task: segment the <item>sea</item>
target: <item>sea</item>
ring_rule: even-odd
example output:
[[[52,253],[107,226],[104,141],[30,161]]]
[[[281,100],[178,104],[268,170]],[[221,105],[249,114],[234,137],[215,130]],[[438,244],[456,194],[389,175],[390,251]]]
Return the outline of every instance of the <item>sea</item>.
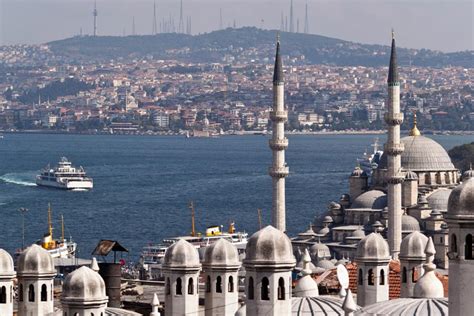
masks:
[[[51,202],[55,238],[61,235],[61,215],[65,216],[65,236],[78,242],[78,257],[89,258],[100,239],[116,240],[130,251],[123,257],[130,262],[137,261],[143,246],[160,242],[163,238],[189,234],[191,230],[191,212],[188,206],[191,200],[195,204],[196,227],[201,233],[210,225],[221,225],[226,231],[230,222],[235,222],[236,229],[251,234],[259,229],[257,208],[262,210],[263,226],[271,223],[271,179],[267,172],[271,162],[271,152],[268,146],[269,136],[227,136],[215,138],[187,138],[179,136],[142,136],[35,134],[6,134],[0,142],[0,247],[12,253],[22,245],[22,215],[19,208],[28,208],[24,216],[26,245],[41,239],[47,231],[47,205]],[[338,201],[341,194],[348,192],[348,178],[358,159],[366,150],[370,152],[375,136],[383,145],[385,135],[290,135],[286,158],[290,171],[286,184],[287,231],[290,236],[306,230],[317,215],[326,210],[331,201]],[[73,192],[35,186],[34,178],[46,164],[55,165],[64,155],[76,166],[82,166],[94,180],[94,189],[88,192]],[[471,136],[430,136],[447,149],[473,140]]]

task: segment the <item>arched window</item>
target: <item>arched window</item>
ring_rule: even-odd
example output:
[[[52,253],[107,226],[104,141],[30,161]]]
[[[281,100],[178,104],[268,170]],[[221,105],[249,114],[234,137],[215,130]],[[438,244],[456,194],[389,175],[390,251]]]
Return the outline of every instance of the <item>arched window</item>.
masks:
[[[383,269],[382,270],[381,268],[380,273],[379,285],[384,285],[385,283],[385,273]]]
[[[368,272],[368,285],[374,285],[374,274],[373,269],[369,269]]]
[[[206,287],[206,292],[209,293],[211,292],[211,279],[209,275],[207,276]]]
[[[441,175],[438,171],[438,173],[436,173],[436,182],[437,184],[441,184]]]
[[[177,278],[176,283],[176,295],[182,295],[182,282],[181,278]]]
[[[6,304],[7,297],[6,296],[6,287],[4,286],[2,286],[0,290],[0,304]]]
[[[233,276],[229,276],[228,283],[228,292],[234,292],[234,285]]]
[[[216,279],[216,293],[222,293],[222,280],[221,276],[218,276]]]
[[[412,283],[416,283],[417,281],[417,276],[416,269],[414,266],[411,271],[412,275]]]
[[[407,271],[406,267],[403,267],[402,276],[402,283],[407,283]]]
[[[194,283],[193,278],[189,278],[188,283],[188,293],[189,295],[193,295],[194,293]]]
[[[18,297],[19,295],[19,301],[22,302],[24,300],[23,295],[23,284],[20,284],[19,287],[19,292]]]
[[[278,300],[285,300],[285,283],[283,278],[281,277],[279,278],[278,287]]]
[[[362,269],[359,269],[358,278],[358,283],[359,285],[363,285],[363,273]]]
[[[35,290],[33,284],[31,284],[29,285],[28,298],[29,302],[34,302],[35,300]]]
[[[451,236],[451,252],[455,253],[459,252],[457,250],[457,241],[456,236],[457,235],[453,234]]]
[[[449,173],[445,173],[445,182],[446,184],[450,184],[450,178]]]
[[[253,277],[249,277],[248,284],[248,294],[247,292],[248,299],[253,300],[254,298],[254,282]]]
[[[466,237],[465,244],[465,259],[468,260],[473,260],[473,241],[472,234],[468,234]]]
[[[269,285],[269,281],[267,277],[264,277],[261,282],[261,300],[269,300],[269,291],[270,293]]]
[[[170,295],[171,294],[170,285],[170,278],[167,278],[166,280],[165,289],[165,293],[166,295]]]
[[[428,173],[426,173],[424,179],[425,177],[425,184],[431,184],[430,174]]]
[[[47,301],[47,288],[46,284],[43,284],[41,288],[41,301]]]

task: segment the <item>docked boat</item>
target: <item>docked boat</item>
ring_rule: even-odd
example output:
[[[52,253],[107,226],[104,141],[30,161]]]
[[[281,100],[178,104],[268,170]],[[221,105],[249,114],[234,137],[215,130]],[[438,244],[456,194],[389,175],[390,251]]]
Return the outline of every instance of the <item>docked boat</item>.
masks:
[[[51,168],[49,165],[42,170],[40,174],[36,176],[36,184],[40,186],[45,186],[68,190],[89,190],[93,188],[93,179],[87,176],[82,166],[78,168],[72,166],[66,157],[62,157],[56,168]]]

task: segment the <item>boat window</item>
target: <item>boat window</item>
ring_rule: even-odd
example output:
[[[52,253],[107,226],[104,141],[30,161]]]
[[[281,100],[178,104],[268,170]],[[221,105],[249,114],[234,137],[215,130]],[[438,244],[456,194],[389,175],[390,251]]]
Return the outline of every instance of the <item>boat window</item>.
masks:
[[[253,277],[249,277],[248,286],[248,291],[247,296],[248,294],[248,299],[253,300],[254,298],[254,282]]]
[[[46,284],[43,284],[41,288],[41,301],[47,301],[47,288]]]
[[[262,279],[261,286],[261,300],[269,300],[270,289],[269,288],[269,281],[267,277],[265,277]]]
[[[188,283],[188,293],[189,295],[193,295],[194,293],[194,283],[193,278],[189,278]]]
[[[222,293],[222,280],[221,276],[218,276],[216,279],[216,293]]]
[[[6,296],[6,287],[4,286],[2,286],[0,290],[0,304],[5,304],[7,299]]]
[[[181,278],[177,278],[176,283],[176,295],[182,295],[182,282]]]
[[[228,292],[234,292],[234,287],[233,276],[229,276],[228,285]]]
[[[33,284],[31,284],[29,285],[28,298],[29,302],[34,302],[35,300],[35,290]]]

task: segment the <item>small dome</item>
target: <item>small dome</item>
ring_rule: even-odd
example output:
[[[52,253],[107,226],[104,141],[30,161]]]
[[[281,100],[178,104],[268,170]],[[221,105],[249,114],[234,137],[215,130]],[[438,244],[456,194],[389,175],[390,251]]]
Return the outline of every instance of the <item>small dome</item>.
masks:
[[[349,264],[349,260],[345,258],[341,258],[343,259],[339,259],[336,263],[335,266],[340,265],[341,265],[341,264],[345,266],[348,262]]]
[[[53,260],[51,256],[45,249],[38,245],[33,244],[22,252],[18,259],[17,266],[18,275],[48,275],[52,276],[56,275],[56,269],[55,271]]]
[[[318,284],[316,282],[310,275],[305,275],[305,276],[298,280],[296,285],[292,292],[293,297],[314,297],[319,296]]]
[[[75,302],[79,301],[86,302],[93,302],[102,301],[102,303],[106,303],[108,299],[106,295],[105,284],[103,278],[96,272],[86,266],[82,266],[69,274],[66,278],[63,285],[62,297],[61,300],[67,303],[70,300]]]
[[[324,227],[318,231],[318,234],[321,235],[328,235],[326,234],[330,233],[330,229],[328,227]]]
[[[323,244],[318,242],[312,245],[309,250],[310,254],[310,255],[313,259],[313,260],[317,261],[317,259],[326,258],[330,258],[331,256],[330,250],[327,245]]]
[[[13,259],[9,253],[3,249],[0,249],[0,278],[11,278],[15,275]]]
[[[372,190],[364,193],[357,197],[352,204],[350,208],[371,209],[382,209],[387,206],[387,197],[385,193],[381,191],[377,190]]]
[[[332,223],[333,221],[333,220],[331,216],[325,216],[323,220],[323,223]]]
[[[272,264],[294,266],[295,264],[291,242],[287,235],[272,226],[268,226],[253,234],[248,241],[246,248],[246,257],[244,260],[244,265],[263,265],[267,267]]]
[[[403,214],[402,217],[402,232],[407,232],[420,231],[420,226],[418,220],[412,216],[405,214]]]
[[[368,177],[367,173],[360,168],[361,167],[356,167],[353,171],[351,175],[351,177],[357,177],[366,178]]]
[[[471,169],[465,171],[462,176],[462,180],[465,181],[469,179],[470,178],[474,178],[474,171],[471,167]]]
[[[356,261],[386,261],[390,260],[389,248],[387,243],[380,234],[376,233],[371,233],[364,238],[360,241],[357,247],[356,254]]]
[[[358,229],[352,232],[351,237],[362,238],[366,237],[365,236],[365,233],[363,229],[360,226]]]
[[[343,300],[339,298],[330,296],[318,296],[316,297],[293,297],[291,301],[292,307],[292,316],[300,316],[323,315],[334,316],[338,315],[342,316],[346,315],[342,307],[343,305]]]
[[[448,205],[448,212],[446,216],[447,219],[474,219],[474,178],[470,178],[462,183],[462,184],[453,189],[450,195]]]
[[[448,200],[452,190],[450,189],[442,188],[435,191],[430,195],[427,198],[428,203],[432,210],[438,210],[443,212],[447,211]]]
[[[195,269],[200,267],[199,255],[197,249],[191,244],[183,239],[180,239],[172,245],[166,250],[165,256],[163,262],[163,268],[171,268],[169,269],[178,268],[188,268]]]
[[[362,308],[360,311],[355,313],[355,315],[371,315],[375,316],[400,315],[423,316],[444,316],[449,315],[448,304],[448,298],[400,298],[392,300],[379,302]]]
[[[331,261],[326,259],[321,259],[323,260],[319,260],[316,264],[316,266],[323,269],[328,270],[335,268],[335,265]]]
[[[425,235],[417,231],[414,231],[408,235],[402,240],[400,248],[400,259],[425,260],[426,258],[425,253],[425,249],[428,239]]]
[[[340,198],[340,201],[350,201],[350,197],[349,194],[342,194]]]
[[[418,177],[416,173],[412,171],[407,171],[405,175],[405,180],[418,180]]]
[[[332,209],[341,209],[341,205],[338,203],[333,201],[329,204],[329,208]]]
[[[233,268],[237,269],[240,265],[237,249],[234,245],[225,239],[222,238],[208,247],[206,247],[204,258],[203,266],[213,268]]]

